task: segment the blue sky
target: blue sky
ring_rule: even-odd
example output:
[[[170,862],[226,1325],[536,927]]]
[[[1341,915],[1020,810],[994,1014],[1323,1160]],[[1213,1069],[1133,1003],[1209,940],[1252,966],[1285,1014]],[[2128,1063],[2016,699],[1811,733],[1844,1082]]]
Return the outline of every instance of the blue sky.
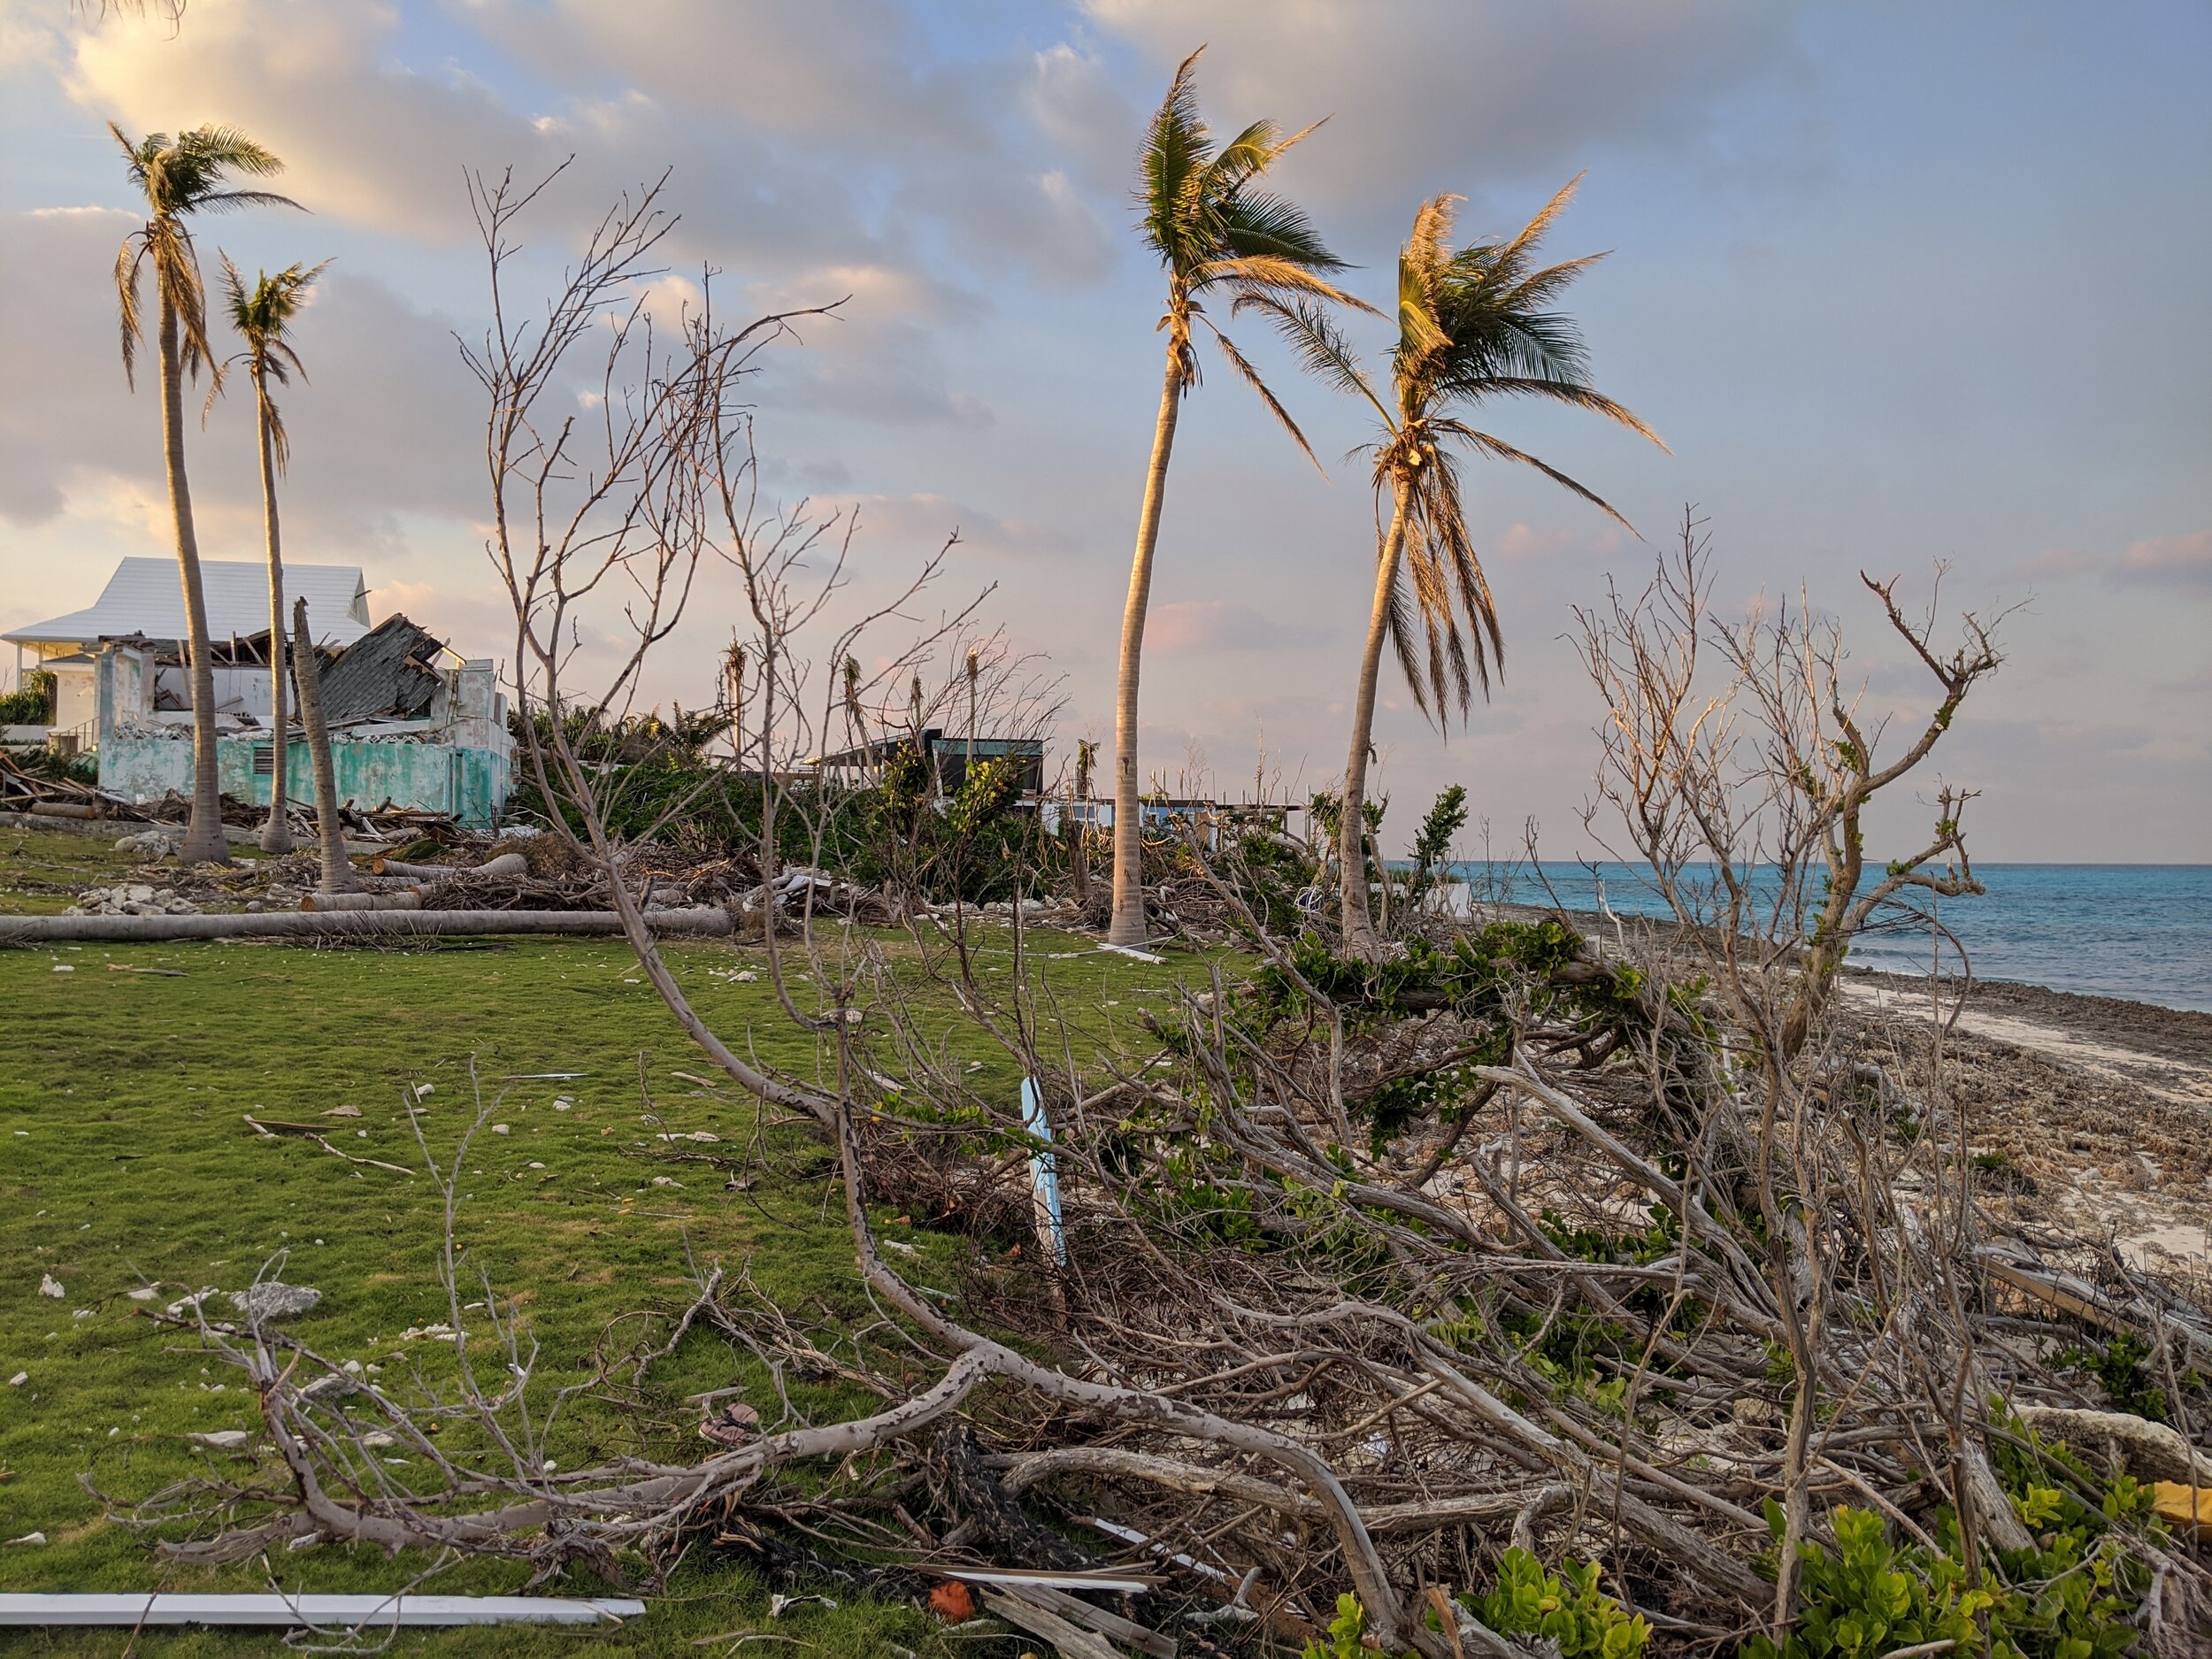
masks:
[[[1931,701],[1857,588],[1863,567],[1924,598],[1940,560],[1946,603],[2008,618],[2009,662],[1946,739],[1944,775],[1976,788],[1984,859],[2212,860],[2212,349],[2202,293],[2212,252],[2212,13],[2200,4],[1647,4],[1101,0],[1078,6],[495,0],[412,4],[192,0],[180,30],[75,13],[55,0],[0,4],[0,259],[15,300],[0,320],[0,626],[75,608],[121,554],[163,549],[154,400],[122,385],[106,274],[129,203],[104,120],[134,130],[234,120],[291,163],[283,187],[314,212],[228,219],[205,239],[247,265],[337,257],[300,339],[315,380],[290,400],[292,557],[363,563],[380,595],[474,652],[498,649],[497,590],[482,555],[477,403],[449,337],[481,329],[485,285],[460,186],[463,167],[578,161],[538,229],[545,271],[616,188],[673,164],[680,265],[710,260],[760,303],[854,296],[761,381],[760,442],[773,489],[862,509],[862,572],[887,580],[956,525],[967,539],[955,577],[1067,679],[1063,737],[1110,736],[1113,649],[1158,376],[1158,280],[1130,236],[1125,190],[1137,131],[1177,57],[1207,41],[1201,94],[1216,125],[1332,117],[1282,173],[1376,301],[1417,201],[1457,191],[1466,235],[1509,231],[1576,172],[1589,176],[1551,248],[1612,253],[1573,293],[1601,385],[1652,421],[1673,454],[1562,411],[1499,408],[1492,427],[1600,489],[1650,539],[1640,544],[1536,477],[1473,468],[1474,520],[1507,626],[1507,678],[1447,741],[1391,686],[1379,732],[1395,827],[1445,781],[1463,781],[1502,842],[1534,816],[1552,853],[1579,850],[1597,707],[1562,635],[1609,578],[1638,586],[1686,501],[1710,520],[1724,603],[1802,592],[1843,623],[1874,705],[1909,718]],[[1144,768],[1239,788],[1258,753],[1307,787],[1340,770],[1372,542],[1356,416],[1245,330],[1331,468],[1318,480],[1227,374],[1211,373],[1187,410],[1170,488],[1147,670]],[[258,557],[250,422],[235,403],[194,438],[193,477],[212,556]],[[730,599],[710,585],[658,667],[653,695],[703,701]],[[1921,814],[1908,800],[1881,828],[1901,841]]]

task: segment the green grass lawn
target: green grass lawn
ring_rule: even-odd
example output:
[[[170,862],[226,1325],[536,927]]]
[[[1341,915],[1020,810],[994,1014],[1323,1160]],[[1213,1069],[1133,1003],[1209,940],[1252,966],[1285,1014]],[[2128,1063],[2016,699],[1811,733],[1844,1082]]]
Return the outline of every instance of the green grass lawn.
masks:
[[[62,830],[0,827],[0,914],[58,914],[75,903],[75,894],[87,887],[109,885],[129,877],[141,862],[134,856],[115,851],[111,842],[134,826],[116,826],[111,834],[99,837]]]
[[[603,1331],[624,1314],[680,1308],[687,1295],[685,1254],[749,1269],[764,1291],[815,1316],[866,1317],[824,1156],[796,1131],[772,1137],[749,1191],[733,1194],[710,1164],[664,1162],[657,1130],[721,1136],[684,1150],[742,1157],[756,1121],[748,1098],[672,1075],[710,1076],[618,941],[518,941],[496,949],[330,950],[262,943],[52,947],[0,953],[0,1378],[28,1373],[22,1386],[0,1387],[0,1540],[42,1531],[46,1545],[0,1545],[0,1589],[24,1590],[267,1589],[263,1564],[168,1576],[141,1538],[104,1518],[79,1474],[119,1496],[142,1496],[202,1465],[186,1433],[257,1425],[239,1375],[142,1317],[131,1288],[160,1284],[160,1306],[188,1290],[242,1287],[273,1253],[290,1252],[283,1277],[322,1290],[324,1305],[289,1328],[322,1352],[386,1367],[388,1385],[417,1355],[434,1375],[451,1351],[401,1334],[447,1315],[435,1272],[439,1202],[402,1103],[417,1087],[432,1149],[446,1158],[473,1113],[472,1066],[506,1132],[481,1135],[464,1164],[462,1238],[499,1290],[526,1308],[549,1383],[576,1380]],[[646,1618],[620,1632],[402,1632],[396,1652],[688,1651],[696,1637],[767,1627],[764,1587],[741,1568],[687,1565]],[[566,1466],[632,1449],[681,1457],[703,1450],[680,1396],[760,1374],[718,1337],[699,1333],[655,1377],[647,1414],[586,1406],[568,1420],[551,1448]],[[823,1056],[775,1010],[766,979],[735,981],[748,952],[698,944],[671,952],[680,979],[718,1030],[780,1065],[810,1074]],[[1108,1038],[1179,972],[1094,955],[1041,964],[1088,1045]],[[772,1627],[826,1653],[994,1653],[995,1645],[948,1640],[915,1610],[884,1607],[792,1614]],[[332,1546],[286,1555],[269,1567],[290,1590],[383,1591],[405,1583],[419,1564]],[[419,1171],[411,1177],[344,1163],[309,1141],[257,1137],[246,1115],[328,1125],[333,1144]],[[270,1651],[269,1635],[146,1632],[134,1651],[153,1655]],[[119,1654],[124,1632],[0,1632],[0,1652]],[[480,1562],[429,1587],[480,1593],[518,1588],[522,1570]],[[890,1226],[918,1248],[917,1271],[949,1263],[955,1240]],[[977,1048],[979,1082],[1012,1095],[1018,1080],[1003,1056]],[[101,843],[34,833],[57,864]],[[585,1074],[572,1080],[503,1080],[550,1071]]]

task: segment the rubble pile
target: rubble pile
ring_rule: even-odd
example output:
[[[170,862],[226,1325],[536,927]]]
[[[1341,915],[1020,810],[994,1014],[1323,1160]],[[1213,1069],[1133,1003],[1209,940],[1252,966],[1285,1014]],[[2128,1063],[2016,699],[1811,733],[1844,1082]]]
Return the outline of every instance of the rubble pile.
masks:
[[[143,883],[130,883],[103,888],[88,888],[80,895],[79,903],[64,913],[70,915],[128,915],[133,916],[190,915],[202,913],[199,906],[170,887],[156,887]]]

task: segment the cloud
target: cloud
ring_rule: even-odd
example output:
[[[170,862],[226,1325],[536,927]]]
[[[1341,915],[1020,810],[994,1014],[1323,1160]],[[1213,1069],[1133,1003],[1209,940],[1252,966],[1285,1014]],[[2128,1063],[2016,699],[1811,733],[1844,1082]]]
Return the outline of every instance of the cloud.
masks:
[[[970,553],[1005,558],[1049,559],[1067,554],[1073,546],[1068,536],[1053,527],[1019,518],[1007,518],[934,494],[922,493],[902,496],[871,495],[851,498],[838,503],[857,513],[863,539],[887,538],[895,541],[933,549],[956,533],[960,548]]]
[[[175,33],[132,26],[88,29],[79,35],[65,84],[81,107],[118,120],[127,132],[173,132],[211,120],[238,126],[285,158],[287,173],[272,185],[314,211],[388,233],[436,240],[465,235],[470,227],[459,171],[465,166],[515,164],[526,171],[543,172],[563,155],[558,125],[540,125],[505,107],[488,87],[457,70],[432,78],[394,62],[389,51],[400,19],[390,4],[314,0],[273,13],[245,0],[193,0],[188,26]]]
[[[2113,572],[2120,581],[2149,583],[2187,588],[2212,588],[2212,529],[2183,534],[2138,541],[2126,547]]]
[[[1797,57],[1792,12],[1755,0],[1690,0],[1658,6],[1631,0],[1560,0],[1537,6],[1509,0],[1402,0],[1386,7],[1348,0],[1302,0],[1262,8],[1238,0],[1088,0],[1084,12],[1098,30],[1136,45],[1162,73],[1202,42],[1210,43],[1201,70],[1204,107],[1225,133],[1264,114],[1295,127],[1327,116],[1330,123],[1286,164],[1313,203],[1356,211],[1376,202],[1376,180],[1397,180],[1410,196],[1534,177],[1556,185],[1607,150],[1678,150],[1707,142],[1719,124],[1723,94],[1791,68]]]
[[[1313,630],[1286,626],[1270,620],[1253,607],[1240,603],[1217,600],[1179,602],[1150,607],[1146,618],[1145,651],[1171,657],[1203,651],[1267,649],[1310,644],[1322,636]]]

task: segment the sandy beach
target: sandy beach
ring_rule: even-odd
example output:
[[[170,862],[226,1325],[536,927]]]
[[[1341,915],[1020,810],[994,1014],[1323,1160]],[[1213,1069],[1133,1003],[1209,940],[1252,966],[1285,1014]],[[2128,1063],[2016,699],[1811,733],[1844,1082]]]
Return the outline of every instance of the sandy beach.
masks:
[[[2134,1265],[2169,1271],[2205,1271],[2212,1258],[2212,1015],[2006,983],[1975,984],[1943,1044],[1945,1097],[1963,1109],[1968,1141],[1988,1166],[1978,1178],[1980,1198],[1990,1212],[2039,1242],[2094,1248],[2106,1240]],[[1844,990],[1868,1037],[1924,1056],[1914,1068],[1926,1076],[1930,995],[1927,981],[1855,972],[1845,977]],[[1942,1006],[1947,1016],[1955,991],[1946,986]]]

